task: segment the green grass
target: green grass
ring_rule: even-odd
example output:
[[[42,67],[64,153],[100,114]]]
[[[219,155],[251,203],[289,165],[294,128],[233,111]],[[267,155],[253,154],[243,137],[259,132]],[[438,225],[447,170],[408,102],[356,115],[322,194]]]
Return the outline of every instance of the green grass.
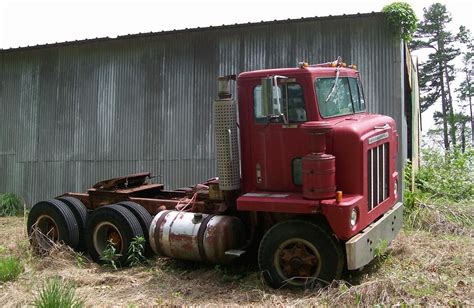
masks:
[[[59,278],[52,278],[46,282],[41,289],[34,302],[34,306],[41,308],[69,307],[80,307],[84,306],[83,300],[75,296],[75,288],[70,284]]]
[[[0,282],[4,282],[13,280],[17,278],[23,271],[24,269],[18,258],[11,256],[4,256],[0,257]]]
[[[10,193],[0,194],[0,216],[15,216],[21,213],[22,211],[22,206],[21,208],[22,203],[19,197],[18,197],[14,194]]]

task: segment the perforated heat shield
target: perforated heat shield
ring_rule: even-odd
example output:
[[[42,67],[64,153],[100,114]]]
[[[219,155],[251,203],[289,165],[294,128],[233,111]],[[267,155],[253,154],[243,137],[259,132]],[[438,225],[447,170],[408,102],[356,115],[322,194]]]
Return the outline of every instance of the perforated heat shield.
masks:
[[[219,99],[214,101],[214,121],[217,156],[217,168],[219,179],[219,186],[221,190],[236,190],[240,188],[240,176],[239,153],[238,145],[237,122],[237,114],[235,101],[231,99]]]

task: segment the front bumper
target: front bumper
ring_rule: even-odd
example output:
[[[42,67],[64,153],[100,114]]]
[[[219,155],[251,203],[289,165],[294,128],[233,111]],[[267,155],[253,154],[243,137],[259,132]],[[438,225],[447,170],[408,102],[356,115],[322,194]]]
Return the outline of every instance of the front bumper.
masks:
[[[395,238],[402,226],[403,220],[403,204],[398,202],[386,213],[378,220],[370,225],[346,242],[347,265],[349,270],[354,270],[366,265],[375,257],[377,249],[383,245],[387,245]]]

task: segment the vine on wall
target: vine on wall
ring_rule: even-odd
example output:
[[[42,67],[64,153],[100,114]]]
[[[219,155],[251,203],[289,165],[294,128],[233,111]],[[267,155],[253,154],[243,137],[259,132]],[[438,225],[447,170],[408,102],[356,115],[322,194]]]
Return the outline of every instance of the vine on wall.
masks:
[[[400,36],[400,38],[407,42],[411,41],[413,34],[417,28],[417,22],[418,20],[415,13],[409,3],[403,2],[395,2],[390,4],[383,7],[382,12],[385,14],[387,23],[390,28],[396,34]]]

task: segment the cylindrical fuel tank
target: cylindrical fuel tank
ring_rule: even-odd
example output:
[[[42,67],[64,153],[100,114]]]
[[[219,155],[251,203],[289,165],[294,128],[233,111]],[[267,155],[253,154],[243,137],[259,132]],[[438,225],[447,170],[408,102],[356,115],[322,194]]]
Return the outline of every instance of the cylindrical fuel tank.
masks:
[[[311,153],[302,158],[303,188],[303,197],[309,199],[313,199],[317,200],[334,198],[336,193],[336,178],[335,158],[333,155],[322,153]]]
[[[245,239],[245,228],[241,220],[236,217],[221,215],[210,215],[206,214],[174,211],[162,211],[155,216],[151,224],[149,232],[150,244],[155,253],[173,258],[200,261],[206,261],[212,263],[229,263],[233,258],[230,256],[225,255],[225,251],[241,247]]]

